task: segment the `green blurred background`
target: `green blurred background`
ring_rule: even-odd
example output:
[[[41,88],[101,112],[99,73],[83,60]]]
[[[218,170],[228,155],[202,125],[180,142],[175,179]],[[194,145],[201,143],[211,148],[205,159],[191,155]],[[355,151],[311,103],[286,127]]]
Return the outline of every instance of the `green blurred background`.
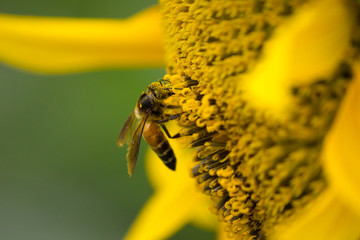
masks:
[[[163,76],[164,69],[138,70],[122,70],[102,71],[60,76],[47,76],[31,74],[0,64],[0,217],[0,240],[33,240],[78,240],[121,239],[144,204],[153,192],[145,175],[143,160],[146,144],[143,142],[135,175],[130,179],[127,173],[125,158],[126,148],[120,149],[115,144],[118,132],[132,110],[139,95],[149,83]],[[144,0],[123,1],[115,0],[0,0],[0,12],[6,13],[49,16],[120,18],[127,17],[149,6],[156,4],[156,1]],[[215,239],[214,233],[203,231],[191,226],[187,226],[170,239]]]

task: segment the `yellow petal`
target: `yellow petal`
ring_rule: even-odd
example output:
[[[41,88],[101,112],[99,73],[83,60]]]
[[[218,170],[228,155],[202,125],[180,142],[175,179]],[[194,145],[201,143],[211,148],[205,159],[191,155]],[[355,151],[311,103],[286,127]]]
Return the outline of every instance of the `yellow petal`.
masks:
[[[108,68],[143,67],[155,67],[164,65],[163,57],[162,36],[160,24],[160,16],[158,7],[153,7],[125,20],[97,19],[58,18],[42,17],[20,16],[0,14],[0,60],[16,67],[32,71],[44,73],[64,73]]]
[[[218,224],[217,236],[217,240],[231,240],[235,238],[231,237],[232,235],[233,234],[226,231],[225,230],[227,226],[224,222],[222,222]]]
[[[292,220],[279,226],[276,230],[274,239],[279,240],[326,240],[355,240],[359,239],[360,233],[360,217],[356,214],[339,198],[339,194],[332,189],[328,189],[323,193],[307,208],[300,213],[302,214]]]
[[[169,139],[170,144],[174,150],[177,160],[176,171],[169,170],[161,161],[151,149],[147,151],[145,163],[149,179],[155,189],[155,193],[146,204],[139,214],[125,239],[129,240],[154,239],[165,239],[177,232],[183,226],[191,222],[196,222],[204,217],[197,214],[206,212],[209,206],[208,199],[201,192],[196,190],[195,180],[190,177],[189,172],[189,163],[191,162],[193,151],[184,149],[178,141]],[[215,225],[215,216],[210,216],[207,212],[208,219],[200,224],[200,225],[208,228]],[[178,131],[170,124],[170,133]]]
[[[176,167],[176,171],[170,171],[162,162],[153,151],[149,149],[147,152],[145,164],[146,164],[146,172],[151,184],[154,189],[159,189],[167,187],[175,178],[178,181],[183,181],[184,178],[187,181],[191,181],[194,185],[192,189],[195,189],[195,180],[190,178],[190,165],[193,158],[194,150],[186,148],[178,139],[168,139],[177,159]],[[178,133],[179,129],[174,123],[168,123],[167,127],[172,135]]]
[[[352,206],[355,211],[360,215],[360,63],[355,68],[355,78],[349,87],[344,100],[343,101],[335,122],[324,144],[324,153],[323,157],[325,169],[330,183],[339,191],[346,202]]]
[[[252,102],[259,105],[258,107],[266,107],[274,112],[283,113],[289,105],[291,101],[290,94],[291,87],[307,83],[316,80],[321,77],[327,77],[333,73],[340,60],[344,57],[345,52],[349,43],[351,30],[353,26],[353,15],[351,11],[344,1],[334,0],[320,0],[308,4],[301,8],[274,32],[273,36],[265,46],[262,58],[259,63],[249,75],[246,83],[248,96]]]
[[[174,151],[178,161],[177,162],[176,171],[169,170],[161,161],[151,149],[147,151],[145,164],[146,164],[147,173],[152,184],[155,189],[155,194],[148,201],[137,217],[133,225],[129,231],[125,239],[130,240],[139,240],[144,239],[148,240],[155,239],[166,239],[178,231],[182,227],[190,222],[205,228],[213,228],[216,224],[216,219],[214,215],[210,215],[208,209],[209,203],[207,197],[200,192],[196,188],[195,180],[189,176],[189,165],[191,161],[193,152],[182,148],[179,141],[168,139]],[[170,132],[176,131],[175,127],[170,125]]]
[[[200,206],[204,197],[201,193],[198,193],[190,190],[194,187],[194,181],[184,181],[183,183],[177,182],[170,184],[167,188],[156,191],[154,196],[148,201],[138,216],[125,239],[130,240],[151,240],[166,239],[175,233],[186,224],[189,223],[194,214],[195,210]]]
[[[203,229],[212,230],[216,229],[218,225],[218,223],[216,215],[209,210],[209,206],[211,205],[211,201],[203,193],[202,195],[203,197],[201,202],[199,202],[198,206],[194,211],[193,218],[192,216],[191,223],[195,226]]]

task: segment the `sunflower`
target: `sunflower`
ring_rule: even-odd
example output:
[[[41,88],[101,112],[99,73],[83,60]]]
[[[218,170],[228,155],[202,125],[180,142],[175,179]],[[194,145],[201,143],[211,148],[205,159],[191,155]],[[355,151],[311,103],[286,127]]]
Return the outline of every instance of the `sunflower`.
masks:
[[[20,25],[15,28],[0,25],[0,34],[4,35],[0,41],[9,44],[0,48],[1,60],[24,68],[52,72],[83,70],[104,66],[161,64],[163,45],[167,72],[163,78],[169,81],[175,94],[169,100],[183,112],[177,121],[181,137],[194,152],[192,156],[184,153],[187,147],[174,145],[180,162],[192,159],[191,169],[181,168],[190,173],[199,190],[211,201],[210,210],[217,217],[219,224],[219,238],[248,239],[360,239],[360,207],[359,149],[360,123],[360,64],[359,60],[360,40],[360,7],[358,2],[353,0],[303,0],[293,1],[263,0],[224,1],[186,0],[175,1],[161,0],[158,8],[153,8],[119,24],[112,22],[108,28],[94,36],[94,42],[105,41],[114,27],[128,29],[129,33],[112,39],[115,58],[109,49],[93,48],[82,44],[84,32],[71,35],[67,29],[73,24],[64,25],[64,32],[38,30],[46,37],[53,37],[51,41],[69,36],[58,48],[61,62],[48,63],[33,62],[15,50],[18,46],[41,52],[42,46],[33,41],[31,46],[21,41],[23,34],[32,35],[22,26],[24,18],[2,15],[11,27],[11,21]],[[134,239],[160,239],[166,237],[183,223],[203,214],[195,212],[207,204],[190,186],[190,178],[179,172],[178,176],[167,175],[162,182],[175,181],[177,188],[164,184],[154,184],[158,194],[149,203],[128,235]],[[156,229],[149,223],[162,221],[154,214],[154,209],[161,210],[161,206],[173,207],[169,225],[164,225],[166,234],[155,235]],[[136,41],[140,29],[156,33],[145,41]],[[195,200],[179,209],[168,203],[177,200],[182,202]],[[84,54],[80,59],[65,50],[75,46],[71,52]],[[132,44],[140,47],[144,43],[144,47],[137,53]],[[89,29],[98,23],[87,20]],[[72,61],[74,68],[65,65],[68,61]],[[40,19],[33,19],[33,24],[38,25]],[[159,28],[161,19],[163,39]],[[72,45],[74,39],[78,39],[78,44]],[[96,64],[97,59],[102,60],[102,64]],[[144,22],[151,25],[151,30]]]

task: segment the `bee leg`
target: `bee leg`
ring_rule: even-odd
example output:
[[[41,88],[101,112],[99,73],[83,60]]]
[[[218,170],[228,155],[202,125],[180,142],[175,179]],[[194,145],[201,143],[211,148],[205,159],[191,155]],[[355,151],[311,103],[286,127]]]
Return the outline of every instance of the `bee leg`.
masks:
[[[161,123],[160,125],[166,134],[168,138],[173,139],[181,137],[180,133],[178,133],[173,136],[171,136],[165,125]]]
[[[158,80],[162,87],[164,84],[164,83],[168,83],[169,85],[170,81],[171,80],[164,79],[160,79]]]
[[[175,114],[171,116],[170,115],[169,120],[173,120],[179,117],[180,117],[181,114]]]
[[[179,108],[179,106],[171,105],[160,104],[162,105],[160,106],[168,109],[175,109]]]
[[[176,114],[174,115],[167,115],[165,116],[169,117],[164,119],[158,120],[155,122],[159,124],[167,122],[171,120],[173,120],[179,117],[180,117],[181,114]]]
[[[171,90],[172,88],[172,86],[170,80],[164,79],[160,79],[158,80],[161,86],[168,90]],[[164,87],[165,85],[169,85],[169,87]]]

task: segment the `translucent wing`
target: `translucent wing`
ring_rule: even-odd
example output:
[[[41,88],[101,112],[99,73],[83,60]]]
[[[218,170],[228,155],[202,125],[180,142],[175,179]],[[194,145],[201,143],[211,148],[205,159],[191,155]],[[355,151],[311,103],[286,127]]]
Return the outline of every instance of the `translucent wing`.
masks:
[[[148,117],[148,115],[147,115],[141,119],[136,128],[133,136],[127,150],[127,157],[126,155],[127,160],[128,172],[131,177],[136,164],[136,163],[139,151],[142,133],[147,119]]]
[[[117,143],[121,148],[126,142],[128,145],[131,139],[131,136],[133,136],[133,130],[135,125],[134,119],[136,119],[134,111],[130,114],[130,115],[125,123],[122,128],[120,132],[118,138]]]

